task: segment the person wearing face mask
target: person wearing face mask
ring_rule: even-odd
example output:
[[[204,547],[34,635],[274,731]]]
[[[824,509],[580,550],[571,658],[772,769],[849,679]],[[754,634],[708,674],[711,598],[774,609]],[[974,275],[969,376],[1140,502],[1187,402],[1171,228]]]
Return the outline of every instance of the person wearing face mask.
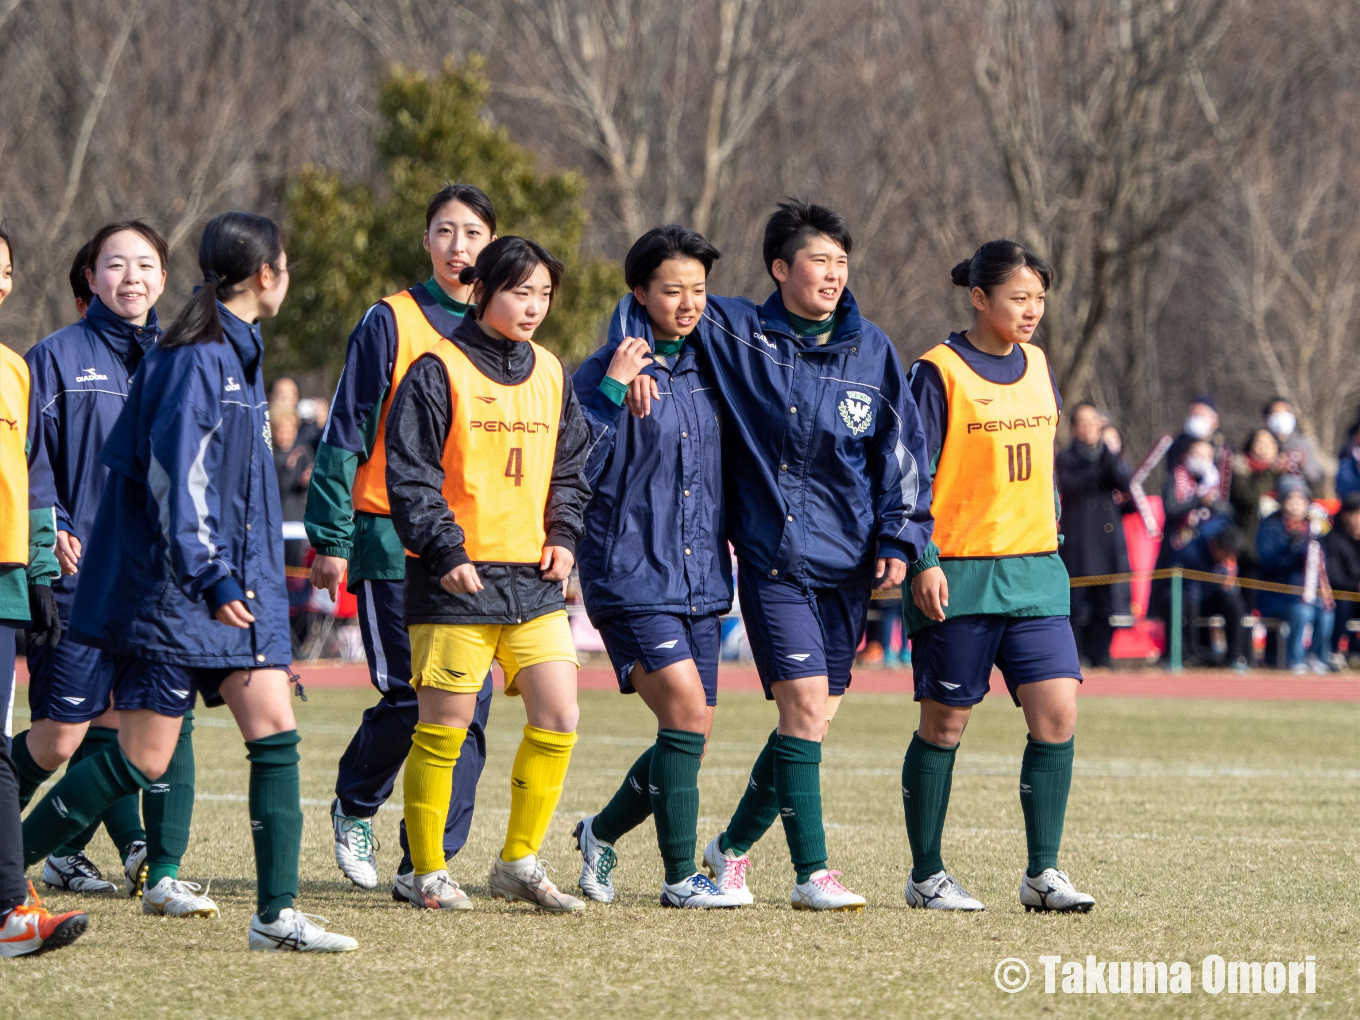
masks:
[[[414,871],[407,900],[424,909],[467,910],[473,905],[448,873],[442,841],[455,769],[491,662],[502,665],[506,695],[523,697],[528,722],[511,771],[511,804],[505,840],[487,880],[493,896],[559,913],[584,909],[586,903],[557,889],[537,856],[561,794],[577,732],[577,662],[561,583],[571,574],[590,490],[584,472],[591,434],[573,388],[556,356],[532,341],[560,286],[563,266],[538,244],[520,237],[503,237],[487,245],[459,278],[474,289],[475,308],[451,334],[415,360],[398,387],[386,419],[386,488],[393,526],[406,552],[405,612],[419,713],[404,774],[404,814]]]
[[[1267,401],[1262,411],[1265,426],[1276,438],[1279,443],[1281,453],[1287,462],[1288,473],[1302,476],[1312,491],[1321,491],[1326,479],[1325,471],[1318,458],[1316,446],[1311,438],[1298,430],[1296,414],[1290,402],[1282,397],[1276,396]]]
[[[1281,584],[1316,588],[1312,593],[1292,594],[1262,591],[1257,594],[1256,605],[1264,615],[1285,620],[1290,625],[1286,653],[1287,666],[1295,673],[1326,673],[1337,668],[1331,661],[1331,641],[1336,614],[1329,581],[1325,553],[1320,547],[1310,492],[1305,481],[1295,476],[1284,476],[1279,485],[1280,509],[1262,522],[1257,534],[1257,554],[1262,579]],[[1305,653],[1304,638],[1309,624],[1312,628],[1311,644]],[[1309,559],[1315,557],[1317,579],[1312,579]]]
[[[56,509],[57,551],[63,575],[53,586],[63,624],[68,624],[84,564],[105,552],[90,545],[93,524],[109,474],[99,455],[124,405],[131,377],[162,334],[155,306],[165,287],[168,244],[157,229],[141,219],[106,224],[83,248],[85,263],[71,273],[73,294],[82,319],[38,342],[25,356],[32,374],[38,419],[31,453],[34,475],[51,479],[50,500]],[[96,649],[68,641],[34,648],[29,655],[31,728],[15,737],[23,803],[66,760],[74,764],[115,744],[120,718],[111,708],[112,669],[106,656]],[[192,715],[188,715],[181,747],[164,789],[146,797],[147,827],[153,831],[150,863],[157,879],[173,875],[186,848],[193,801]],[[138,893],[148,865],[148,837],[135,793],[119,800],[102,813],[102,822],[122,858],[129,893]],[[50,886],[83,893],[116,891],[84,853],[99,821],[54,851],[44,865],[42,880]]]
[[[1061,530],[1065,540],[1059,550],[1070,575],[1076,577],[1127,572],[1129,565],[1122,520],[1124,511],[1115,501],[1115,494],[1124,494],[1123,508],[1131,508],[1130,468],[1104,440],[1102,417],[1093,405],[1084,401],[1075,408],[1071,421],[1072,444],[1056,456],[1055,469],[1062,506]],[[1072,588],[1071,600],[1072,626],[1081,658],[1095,666],[1108,666],[1112,635],[1111,616],[1130,613],[1129,584]]]
[[[1360,419],[1358,419],[1347,429],[1347,442],[1338,454],[1338,469],[1335,481],[1335,489],[1337,497],[1343,499],[1351,493],[1360,491]]]
[[[1167,451],[1164,462],[1168,474],[1182,462],[1187,446],[1197,440],[1209,440],[1216,451],[1222,446],[1223,438],[1219,432],[1219,418],[1215,398],[1211,395],[1202,393],[1195,396],[1189,403],[1181,431]]]

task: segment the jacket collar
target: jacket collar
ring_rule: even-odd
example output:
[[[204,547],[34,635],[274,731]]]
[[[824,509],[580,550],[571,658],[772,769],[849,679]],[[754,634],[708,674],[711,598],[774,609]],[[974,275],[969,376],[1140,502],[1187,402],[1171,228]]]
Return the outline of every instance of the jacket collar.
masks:
[[[124,363],[132,371],[144,353],[157,343],[161,334],[157,314],[154,308],[149,312],[146,324],[139,326],[116,315],[96,296],[92,300],[87,310],[85,321],[88,326]]]
[[[247,323],[218,302],[218,311],[224,337],[233,347],[244,369],[252,380],[262,358],[263,345],[258,322]]]
[[[623,328],[623,336],[639,336],[645,338],[651,350],[656,353],[656,341],[650,318],[644,306],[630,294],[626,299]],[[682,366],[695,356],[693,343],[686,343],[674,360],[674,365],[667,365],[664,359],[653,363],[673,373],[678,372]]]
[[[843,293],[837,309],[837,326],[831,339],[827,344],[814,349],[818,351],[836,350],[840,345],[858,340],[863,331],[863,325],[857,303],[848,287]],[[780,291],[776,288],[764,304],[757,309],[762,329],[798,343],[798,339],[792,328]]]

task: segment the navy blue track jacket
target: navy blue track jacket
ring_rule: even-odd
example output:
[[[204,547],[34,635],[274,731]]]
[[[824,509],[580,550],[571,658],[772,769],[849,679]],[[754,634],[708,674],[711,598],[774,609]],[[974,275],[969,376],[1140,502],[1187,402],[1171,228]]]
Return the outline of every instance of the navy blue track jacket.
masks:
[[[724,468],[727,481],[728,533],[744,567],[810,587],[857,587],[872,584],[875,559],[880,556],[915,562],[927,548],[933,529],[924,433],[897,354],[886,333],[861,316],[848,289],[843,296],[833,337],[822,347],[806,343],[792,331],[778,290],[761,307],[746,299],[710,296],[697,333],[702,361],[717,387],[725,407]]]
[[[101,554],[82,563],[71,624],[71,636],[80,643],[147,660],[205,668],[287,666],[291,661],[279,491],[273,461],[261,362],[262,344],[257,324],[247,324],[219,305],[224,340],[150,351],[133,379],[125,406],[104,447],[102,460],[111,473],[90,539]],[[212,615],[220,606],[241,599],[256,621],[246,630],[220,624]]]
[[[85,319],[53,333],[32,347],[24,356],[30,370],[33,419],[31,424],[30,473],[30,505],[54,507],[57,529],[76,535],[83,547],[81,569],[100,552],[90,545],[91,530],[109,472],[98,457],[123,407],[130,378],[145,354],[162,335],[154,308],[142,327],[116,316],[97,297],[91,302]],[[59,577],[52,585],[63,621],[68,621],[79,574]]]
[[[607,343],[588,358],[571,379],[592,431],[592,446],[587,458],[586,475],[594,493],[585,511],[585,533],[577,546],[578,567],[587,611],[594,624],[620,613],[635,611],[704,615],[731,609],[732,574],[725,529],[721,449],[721,403],[710,379],[700,366],[693,343],[687,342],[670,367],[652,363],[641,373],[655,377],[660,395],[649,416],[638,420],[598,390],[614,353],[625,336],[643,336],[655,348],[649,317],[632,296],[626,296],[612,315]]]

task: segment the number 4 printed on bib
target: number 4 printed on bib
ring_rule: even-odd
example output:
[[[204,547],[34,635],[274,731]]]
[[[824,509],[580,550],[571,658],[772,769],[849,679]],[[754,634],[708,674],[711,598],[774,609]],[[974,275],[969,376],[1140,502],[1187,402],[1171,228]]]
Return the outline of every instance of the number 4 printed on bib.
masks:
[[[504,476],[514,479],[515,486],[521,486],[523,475],[523,449],[519,447],[510,448]]]

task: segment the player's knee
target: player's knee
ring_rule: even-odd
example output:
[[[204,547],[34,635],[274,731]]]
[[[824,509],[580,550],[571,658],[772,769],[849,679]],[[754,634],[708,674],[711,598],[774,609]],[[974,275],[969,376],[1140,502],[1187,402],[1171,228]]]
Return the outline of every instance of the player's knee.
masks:
[[[87,729],[84,725],[56,723],[45,727],[34,726],[30,733],[28,744],[30,754],[38,765],[45,769],[52,770],[57,768],[72,757],[83,741]]]
[[[560,733],[571,733],[576,731],[579,720],[579,708],[575,703],[567,705],[544,706],[535,711],[530,719],[530,724],[537,728]]]
[[[150,780],[154,781],[162,777],[167,771],[174,747],[167,749],[139,749],[130,755],[125,748],[124,753],[130,762]]]

